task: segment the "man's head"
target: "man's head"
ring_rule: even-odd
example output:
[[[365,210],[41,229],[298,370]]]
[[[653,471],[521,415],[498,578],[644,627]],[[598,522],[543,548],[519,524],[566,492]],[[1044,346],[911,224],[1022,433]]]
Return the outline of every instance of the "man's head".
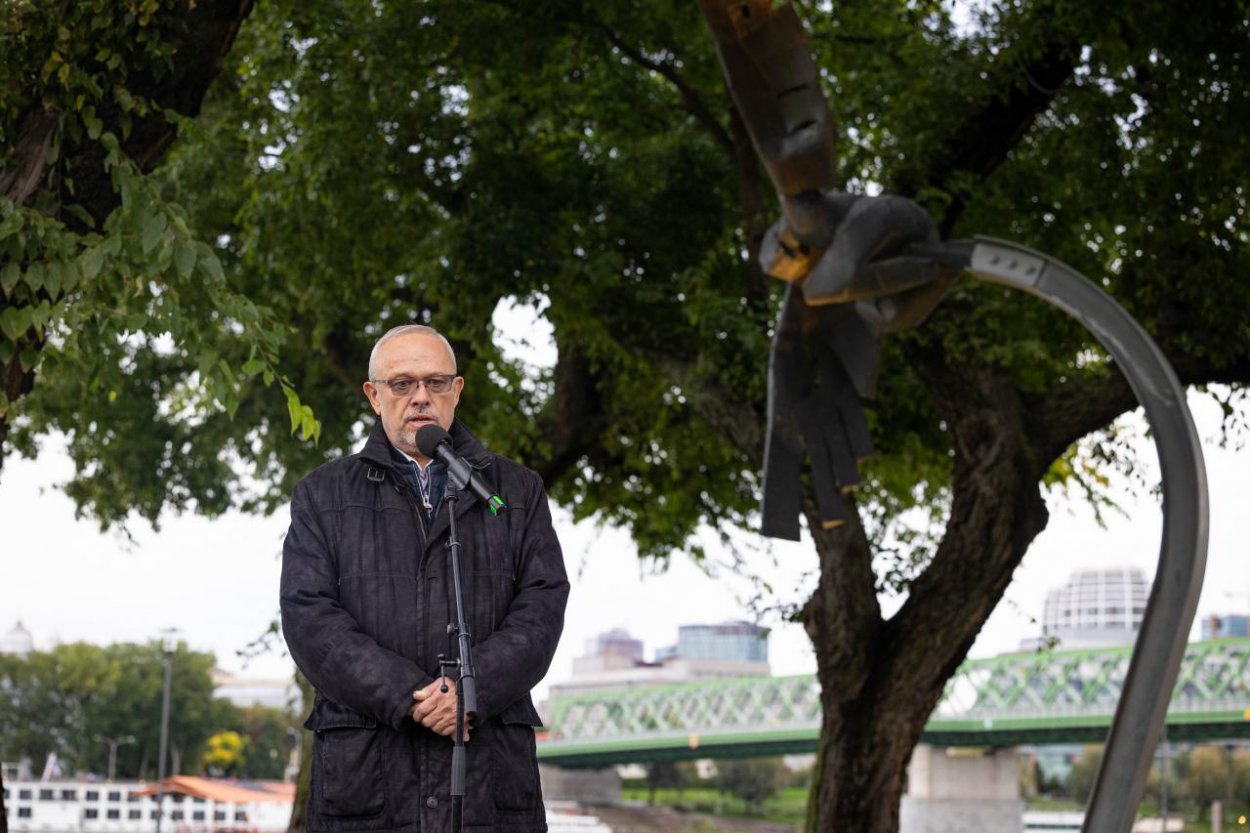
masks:
[[[450,428],[463,386],[463,378],[456,375],[456,362],[453,350],[445,338],[431,327],[413,324],[395,327],[382,336],[374,346],[369,363],[369,380],[364,383],[363,388],[391,443],[403,452],[420,460],[426,459],[416,449],[416,432],[426,424],[437,424],[446,429]]]

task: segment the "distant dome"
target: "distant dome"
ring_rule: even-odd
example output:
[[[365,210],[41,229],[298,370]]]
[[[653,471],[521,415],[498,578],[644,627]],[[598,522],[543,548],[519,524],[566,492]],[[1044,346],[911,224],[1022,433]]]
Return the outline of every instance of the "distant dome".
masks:
[[[1063,647],[1095,647],[1132,643],[1142,623],[1151,586],[1139,569],[1128,567],[1074,571],[1064,586],[1053,589],[1047,595],[1043,617],[1044,632],[1049,636],[1058,637]]]
[[[0,638],[0,654],[9,654],[21,656],[25,656],[33,650],[33,638],[19,620],[15,626]]]

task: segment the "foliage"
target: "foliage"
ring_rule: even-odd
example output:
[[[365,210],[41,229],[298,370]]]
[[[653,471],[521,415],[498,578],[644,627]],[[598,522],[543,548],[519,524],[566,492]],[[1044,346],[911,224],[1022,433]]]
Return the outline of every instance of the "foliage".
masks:
[[[286,776],[291,757],[293,743],[298,743],[300,718],[289,711],[268,707],[252,706],[237,709],[232,728],[240,737],[243,743],[243,761],[238,771],[240,777],[279,780]]]
[[[1187,769],[1182,782],[1183,794],[1196,805],[1197,812],[1201,814],[1213,801],[1220,800],[1226,801],[1230,794],[1232,772],[1228,754],[1222,746],[1211,744],[1196,747],[1189,756]]]
[[[654,805],[657,789],[671,789],[676,791],[679,796],[684,788],[696,780],[697,776],[693,762],[685,761],[656,761],[648,765],[645,782],[648,790],[648,803]]]
[[[156,182],[141,176],[139,153],[149,165],[159,126],[183,122],[182,116],[157,100],[169,85],[184,80],[176,63],[191,37],[183,3],[173,0],[58,4],[6,3],[0,18],[0,249],[0,367],[6,368],[6,384],[0,391],[0,436],[6,448],[32,454],[38,434],[57,429],[67,434],[79,474],[66,490],[105,525],[123,520],[133,511],[155,522],[163,507],[217,514],[240,499],[229,486],[236,476],[230,452],[248,444],[234,422],[245,390],[260,381],[282,390],[291,428],[305,441],[318,436],[319,424],[277,365],[277,348],[289,331],[262,306],[229,287],[214,248],[191,233],[184,208],[161,194]],[[31,373],[56,381],[22,397]]]
[[[242,769],[247,759],[246,752],[246,741],[237,731],[228,730],[215,733],[207,739],[204,751],[200,758],[201,768],[216,776],[235,775]]]
[[[777,757],[766,758],[745,758],[719,759],[715,761],[716,773],[716,784],[723,790],[741,799],[748,807],[757,806],[780,792],[787,778],[787,772],[781,759]]]
[[[1230,777],[1230,796],[1234,805],[1240,808],[1250,808],[1250,752],[1243,748],[1233,753],[1230,764],[1231,768]]]
[[[0,754],[6,760],[31,759],[37,767],[52,752],[72,771],[106,773],[108,766],[108,745],[101,739],[133,737],[136,742],[117,746],[117,775],[124,778],[154,778],[157,768],[164,660],[160,643],[125,643],[102,647],[81,643],[64,644],[45,652],[32,652],[26,656],[0,655]],[[210,674],[214,657],[179,646],[172,656],[170,746],[181,760],[190,763],[199,759],[200,750],[211,734],[232,721],[234,708],[229,702],[214,699]]]
[[[693,813],[730,818],[754,818],[795,827],[801,826],[809,796],[809,787],[786,787],[778,795],[758,806],[748,807],[740,801],[728,797],[721,791],[703,782],[685,788],[679,793],[670,789],[657,789],[655,805],[670,808],[682,813]],[[641,803],[649,801],[647,788],[642,778],[633,783],[627,781],[622,784],[622,800],[627,803]],[[722,826],[710,820],[700,820],[705,828],[716,829]]]
[[[1083,805],[1087,802],[1093,787],[1095,777],[1102,760],[1103,750],[1100,745],[1087,745],[1083,750],[1079,758],[1074,761],[1068,774],[1066,786],[1069,794],[1074,800]]]

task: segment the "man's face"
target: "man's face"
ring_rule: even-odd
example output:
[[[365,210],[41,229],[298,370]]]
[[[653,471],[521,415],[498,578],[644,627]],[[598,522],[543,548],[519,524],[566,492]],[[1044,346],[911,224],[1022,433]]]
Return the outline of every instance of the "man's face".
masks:
[[[397,395],[389,384],[366,381],[363,387],[375,412],[379,415],[385,434],[393,445],[405,453],[422,461],[426,459],[416,448],[416,432],[426,424],[437,424],[446,429],[450,429],[463,385],[463,378],[456,376],[449,389],[442,393],[431,393],[426,384],[414,386],[403,395]],[[425,333],[411,333],[391,339],[379,348],[373,373],[375,379],[391,381],[427,379],[434,376],[455,376],[453,361],[446,347],[438,337]]]

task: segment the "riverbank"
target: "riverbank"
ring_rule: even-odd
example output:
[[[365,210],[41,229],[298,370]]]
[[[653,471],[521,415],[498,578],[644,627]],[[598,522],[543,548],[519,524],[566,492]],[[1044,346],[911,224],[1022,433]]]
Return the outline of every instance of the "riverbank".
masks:
[[[662,806],[606,805],[587,808],[587,812],[592,813],[611,828],[614,833],[796,833],[798,826],[755,819],[744,819],[678,810]]]

